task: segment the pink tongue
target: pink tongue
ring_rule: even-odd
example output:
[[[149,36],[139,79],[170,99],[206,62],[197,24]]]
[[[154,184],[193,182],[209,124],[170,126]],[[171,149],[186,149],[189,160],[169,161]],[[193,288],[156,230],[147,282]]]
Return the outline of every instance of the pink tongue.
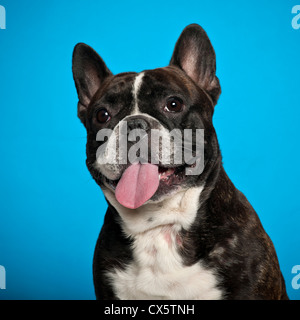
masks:
[[[137,208],[144,204],[148,200],[152,197],[158,188],[159,182],[158,166],[148,163],[144,164],[136,163],[138,164],[133,164],[126,169],[117,185],[115,192],[116,200],[122,205],[128,208],[133,209]]]

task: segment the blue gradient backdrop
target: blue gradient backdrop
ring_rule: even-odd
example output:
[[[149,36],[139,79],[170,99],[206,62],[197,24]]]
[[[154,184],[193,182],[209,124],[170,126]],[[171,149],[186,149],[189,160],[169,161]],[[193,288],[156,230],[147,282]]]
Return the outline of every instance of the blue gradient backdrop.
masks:
[[[211,39],[217,54],[217,72],[223,91],[215,111],[214,123],[217,131],[226,169],[233,182],[248,198],[258,213],[265,228],[275,245],[291,299],[300,299],[300,290],[292,289],[292,266],[300,264],[299,139],[299,117],[300,31],[292,28],[292,7],[299,3],[287,0],[270,1],[262,0],[249,2],[233,1],[123,1],[32,1],[1,1],[7,12],[7,30],[0,30],[0,222],[0,264],[6,268],[6,290],[0,290],[0,299],[95,299],[92,278],[92,261],[94,246],[103,221],[106,204],[102,193],[90,176],[85,166],[85,131],[76,116],[77,98],[71,72],[71,54],[76,42],[85,42],[97,50],[114,73],[143,70],[167,65],[177,38],[184,27],[193,22],[203,26]]]

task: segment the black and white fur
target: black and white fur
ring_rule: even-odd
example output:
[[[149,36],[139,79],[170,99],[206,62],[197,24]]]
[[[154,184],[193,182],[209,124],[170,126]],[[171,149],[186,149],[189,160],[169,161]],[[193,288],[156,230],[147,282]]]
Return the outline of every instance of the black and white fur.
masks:
[[[185,28],[177,42],[169,66],[139,73],[129,72],[113,76],[98,54],[86,44],[77,44],[73,54],[73,73],[79,99],[77,113],[87,130],[87,165],[93,177],[102,189],[108,203],[108,208],[95,250],[93,270],[95,288],[97,299],[288,299],[273,244],[263,228],[257,215],[243,194],[236,189],[224,170],[217,138],[212,122],[213,111],[221,91],[219,81],[216,75],[216,64],[214,50],[204,30],[195,24]],[[161,180],[157,192],[148,202],[136,209],[124,208],[115,198],[114,187],[127,167],[123,165],[103,166],[97,162],[96,153],[102,142],[96,141],[97,131],[103,128],[117,129],[124,120],[142,119],[148,123],[150,128],[157,128],[167,135],[174,128],[205,129],[205,169],[199,176],[185,176],[181,172],[167,182]],[[170,97],[179,97],[185,107],[178,113],[167,113],[163,107]],[[105,124],[97,122],[96,116],[98,108],[105,108],[110,115],[109,121]],[[165,170],[168,166],[162,162],[158,165]],[[109,157],[109,147],[102,157]]]

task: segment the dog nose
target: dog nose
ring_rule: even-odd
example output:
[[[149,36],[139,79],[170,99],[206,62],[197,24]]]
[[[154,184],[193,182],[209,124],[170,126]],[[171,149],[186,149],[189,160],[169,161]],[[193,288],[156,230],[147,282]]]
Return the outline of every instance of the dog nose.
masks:
[[[131,130],[138,129],[142,129],[146,131],[148,130],[149,126],[149,125],[146,120],[139,118],[133,118],[135,119],[130,119],[127,123],[128,131],[130,132]]]

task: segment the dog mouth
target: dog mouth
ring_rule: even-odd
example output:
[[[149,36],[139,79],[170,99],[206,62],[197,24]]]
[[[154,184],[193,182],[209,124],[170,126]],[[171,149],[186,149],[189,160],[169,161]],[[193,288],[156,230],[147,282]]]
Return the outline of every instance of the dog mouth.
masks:
[[[172,185],[183,178],[184,178],[185,174],[185,170],[186,166],[182,165],[183,166],[173,167],[166,167],[158,166],[159,180],[162,183]],[[108,179],[107,177],[103,176],[106,183],[112,190],[115,190],[121,178],[114,180]]]
[[[180,187],[186,178],[186,168],[195,166],[196,165],[182,165],[174,167],[166,167],[149,163],[143,164],[133,164],[126,168],[119,179],[111,180],[104,176],[104,182],[106,186],[114,192],[117,200],[122,205],[130,209],[135,209],[139,207],[149,200],[155,198],[159,198],[159,196],[169,194],[175,189],[180,188]]]

